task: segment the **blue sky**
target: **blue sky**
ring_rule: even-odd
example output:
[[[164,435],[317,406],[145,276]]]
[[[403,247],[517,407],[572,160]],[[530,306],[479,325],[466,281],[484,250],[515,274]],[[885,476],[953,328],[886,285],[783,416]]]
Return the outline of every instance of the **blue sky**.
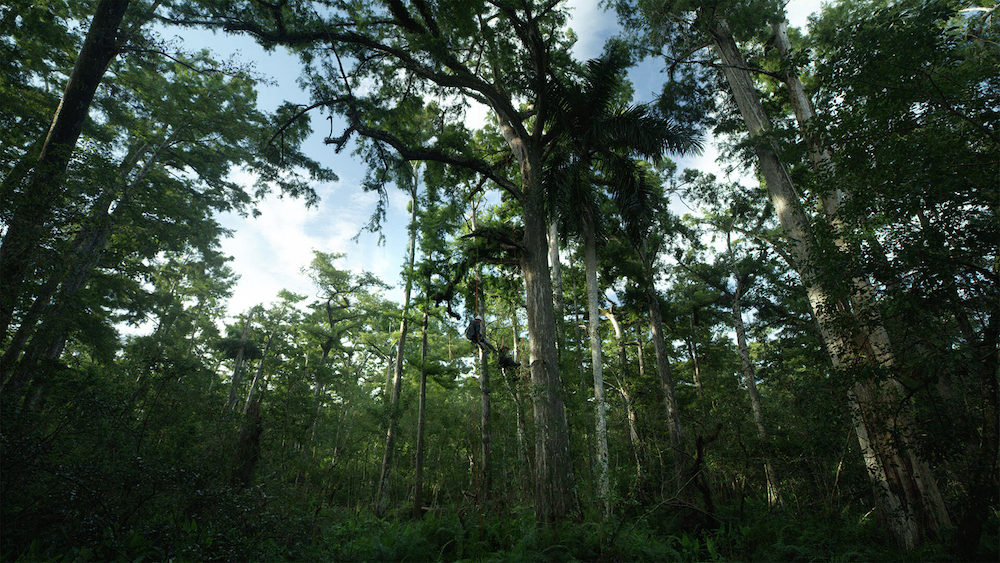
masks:
[[[273,302],[279,290],[287,289],[313,298],[314,288],[303,270],[311,262],[314,250],[345,253],[340,266],[357,271],[370,271],[389,283],[397,283],[405,255],[406,222],[406,197],[401,193],[390,193],[389,215],[383,230],[385,245],[378,245],[378,235],[363,233],[356,242],[352,240],[375,208],[376,195],[364,193],[359,186],[365,174],[364,166],[346,150],[337,155],[321,141],[329,131],[326,120],[317,113],[313,119],[315,131],[305,145],[306,152],[339,174],[339,181],[314,186],[321,199],[317,206],[307,209],[301,200],[271,196],[260,205],[261,216],[255,218],[243,218],[229,213],[221,218],[223,225],[233,230],[235,234],[223,242],[223,251],[234,257],[231,266],[240,277],[229,303],[229,316],[236,316],[256,304]],[[307,104],[309,96],[297,86],[299,64],[296,58],[279,49],[268,53],[248,39],[201,31],[179,31],[187,49],[209,48],[220,57],[234,56],[239,61],[252,63],[258,72],[270,78],[273,84],[260,86],[259,104],[264,110],[272,110],[286,100]],[[574,57],[583,60],[599,55],[605,41],[618,30],[615,15],[599,8],[599,0],[569,0],[568,5],[572,10],[571,26],[580,38],[573,51]],[[661,62],[648,61],[629,72],[638,98],[648,100],[662,85]],[[785,6],[791,26],[804,28],[809,15],[819,8],[820,0],[792,0]],[[680,166],[718,172],[715,149],[710,142],[702,155],[680,160]],[[387,294],[401,300],[401,290],[397,288]]]

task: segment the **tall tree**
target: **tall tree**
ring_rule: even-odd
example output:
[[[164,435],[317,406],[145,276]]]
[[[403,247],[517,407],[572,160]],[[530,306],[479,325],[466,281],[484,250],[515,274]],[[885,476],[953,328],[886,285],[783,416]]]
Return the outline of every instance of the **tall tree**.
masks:
[[[413,283],[417,233],[418,227],[417,222],[419,201],[417,172],[415,165],[413,170],[405,170],[400,174],[401,178],[409,177],[410,205],[410,212],[408,256],[404,272],[404,300],[401,315],[399,336],[396,345],[391,391],[388,400],[388,415],[384,455],[377,488],[375,513],[379,516],[383,516],[388,506],[389,482],[391,476],[398,422],[404,363],[405,348],[409,324],[409,313]]]
[[[129,4],[128,0],[101,0],[96,7],[89,29],[59,104],[34,163],[32,173],[19,194],[0,247],[0,284],[5,288],[0,299],[0,340],[6,339],[21,287],[31,271],[32,253],[45,236],[50,225],[52,209],[57,203],[61,182],[89,113],[92,100],[110,63],[121,52],[124,38],[121,29]]]
[[[705,4],[674,11],[678,21],[694,23],[690,28],[710,41],[720,61],[722,73],[748,132],[758,166],[765,180],[767,192],[787,238],[794,265],[802,280],[834,366],[850,377],[858,376],[848,396],[858,434],[880,509],[880,515],[901,545],[913,548],[925,535],[935,533],[950,524],[947,512],[928,465],[915,450],[912,438],[915,430],[908,414],[886,415],[888,405],[897,403],[902,396],[898,381],[893,379],[895,366],[885,329],[872,315],[872,308],[851,276],[824,268],[825,252],[816,236],[806,208],[771,135],[772,123],[762,104],[753,76],[730,27],[729,16],[738,17],[741,30],[751,29],[776,11],[772,5],[755,15],[738,6],[720,6]],[[883,370],[890,377],[878,381],[863,374],[874,370]],[[663,25],[663,18],[648,12],[650,25]]]
[[[273,9],[255,3],[237,11],[225,3],[177,8],[174,20],[185,23],[213,25],[252,35],[265,45],[286,45],[303,51],[309,60],[330,59],[333,76],[318,71],[307,73],[317,95],[312,107],[326,107],[347,118],[344,135],[332,141],[341,148],[352,135],[359,135],[383,153],[393,150],[406,160],[436,161],[471,169],[499,186],[520,204],[523,229],[519,257],[526,284],[536,435],[536,512],[542,522],[562,519],[572,507],[572,474],[558,368],[550,272],[547,260],[547,218],[541,180],[547,147],[554,141],[548,131],[553,116],[547,83],[569,62],[563,49],[565,16],[555,3],[477,2],[472,6],[418,2],[411,8],[395,0],[313,10],[310,4],[282,4]],[[423,144],[400,129],[397,117],[425,93],[476,101],[489,107],[495,114],[516,168],[513,175],[470,152],[461,126],[455,122],[457,107],[441,113],[444,122],[433,144]],[[376,86],[369,94],[359,89],[361,79]]]
[[[558,128],[564,136],[563,152],[553,159],[551,180],[559,184],[550,188],[553,198],[561,203],[563,217],[579,218],[578,229],[583,242],[588,324],[595,398],[595,457],[598,467],[598,496],[603,500],[605,513],[610,514],[606,404],[604,389],[600,305],[597,254],[598,239],[604,231],[601,201],[603,192],[608,193],[628,219],[638,222],[650,211],[643,207],[650,205],[642,170],[632,160],[636,158],[660,159],[666,151],[685,152],[699,148],[693,133],[654,113],[646,106],[628,106],[630,92],[622,77],[629,61],[621,45],[612,44],[603,57],[588,62],[577,85],[558,86],[560,111],[557,117]]]
[[[179,250],[189,245],[207,254],[223,233],[212,213],[226,209],[246,213],[256,196],[276,186],[292,194],[312,194],[299,172],[279,175],[278,170],[295,164],[315,173],[314,178],[335,177],[299,153],[298,146],[307,130],[300,126],[286,131],[287,147],[281,157],[268,149],[265,141],[270,117],[256,109],[254,79],[238,69],[225,68],[205,53],[147,59],[130,58],[115,64],[115,85],[98,91],[96,101],[107,118],[100,129],[84,134],[93,148],[74,167],[62,187],[61,206],[46,252],[61,252],[61,260],[38,266],[35,270],[41,282],[24,293],[17,326],[0,362],[6,380],[12,377],[17,385],[23,384],[40,361],[58,359],[74,326],[68,319],[78,314],[85,294],[100,290],[86,286],[96,271],[103,269],[142,268],[137,262],[171,246]],[[229,177],[230,166],[242,165],[259,173],[255,194]],[[186,169],[191,174],[171,174],[176,169]],[[101,182],[89,182],[90,176],[102,176]],[[17,363],[19,375],[9,377]],[[131,240],[117,235],[128,232]]]

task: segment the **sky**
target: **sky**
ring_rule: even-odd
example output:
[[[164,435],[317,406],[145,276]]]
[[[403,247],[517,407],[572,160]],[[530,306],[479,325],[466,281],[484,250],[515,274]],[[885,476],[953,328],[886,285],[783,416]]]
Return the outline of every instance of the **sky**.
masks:
[[[383,228],[384,244],[380,244],[378,235],[365,232],[356,237],[376,207],[377,195],[363,192],[360,186],[365,174],[364,165],[346,149],[338,155],[321,141],[330,131],[324,117],[316,113],[312,121],[315,131],[304,145],[305,153],[335,171],[340,180],[314,185],[321,201],[315,207],[307,208],[302,200],[270,196],[259,205],[260,217],[246,218],[231,214],[220,216],[220,222],[234,233],[222,242],[222,251],[233,258],[230,266],[239,277],[228,304],[229,317],[233,317],[256,305],[274,302],[280,290],[285,289],[313,298],[316,290],[305,273],[315,250],[345,254],[338,266],[358,272],[367,271],[396,286],[386,296],[402,301],[402,291],[398,283],[405,257],[408,198],[399,190],[390,190],[388,218]],[[219,57],[234,57],[239,61],[252,63],[257,72],[269,78],[271,83],[259,88],[259,104],[263,110],[272,110],[286,100],[296,103],[309,103],[309,96],[298,87],[299,61],[281,49],[267,52],[248,39],[202,31],[182,30],[176,33],[190,50],[208,47]],[[572,15],[570,24],[579,38],[573,50],[574,57],[582,61],[599,55],[606,40],[619,30],[615,15],[599,7],[599,0],[568,0]],[[648,61],[630,70],[630,76],[639,100],[649,100],[662,84],[661,62]],[[790,0],[785,8],[791,26],[805,29],[808,16],[820,8],[820,0]],[[724,177],[715,163],[717,152],[710,141],[701,155],[678,160],[680,167],[710,171]],[[470,115],[470,121],[482,121],[485,113],[481,110]]]

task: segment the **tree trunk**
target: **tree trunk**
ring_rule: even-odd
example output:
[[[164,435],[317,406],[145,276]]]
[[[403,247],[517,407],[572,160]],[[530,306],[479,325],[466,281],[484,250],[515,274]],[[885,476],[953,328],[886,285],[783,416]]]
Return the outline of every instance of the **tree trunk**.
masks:
[[[743,290],[739,272],[736,272],[736,286],[732,301],[732,314],[743,378],[750,398],[752,413],[761,443],[768,444],[769,440],[763,417],[760,399],[756,383],[756,378],[749,354],[742,314],[741,301]],[[772,465],[769,454],[764,453],[764,465],[766,484],[767,500],[770,505],[783,505],[777,476]]]
[[[790,245],[791,253],[834,366],[840,369],[875,367],[892,370],[892,359],[887,337],[880,322],[869,331],[868,321],[857,316],[872,311],[865,291],[860,291],[854,280],[844,280],[856,306],[861,306],[848,321],[862,333],[855,337],[843,335],[840,327],[844,317],[851,316],[850,305],[824,286],[817,269],[818,250],[795,187],[779,159],[774,144],[766,139],[770,124],[743,58],[726,23],[721,20],[712,20],[710,31],[715,48],[723,62],[723,71],[754,143],[761,171],[765,177],[768,193]],[[849,394],[849,405],[875,494],[880,517],[901,546],[910,550],[926,536],[935,534],[950,524],[943,500],[927,465],[917,455],[912,445],[913,423],[897,406],[901,400],[897,381],[858,380]]]
[[[527,440],[527,427],[524,414],[523,403],[522,385],[519,368],[514,378],[506,378],[514,400],[516,423],[516,429],[518,472],[519,482],[524,485],[518,488],[518,495],[529,495],[527,484],[532,482],[533,471],[530,459],[527,454],[526,444]],[[512,358],[516,363],[521,355],[519,348],[519,338],[520,332],[516,310],[511,316],[512,330]]]
[[[266,359],[274,336],[275,331],[273,329],[268,335],[263,353],[259,362],[257,371],[250,387],[243,412],[244,416],[248,413],[252,403],[255,399],[256,391],[262,377],[264,365]]]
[[[377,490],[375,513],[378,518],[384,516],[388,507],[391,472],[393,468],[395,443],[399,414],[399,408],[408,324],[409,311],[412,288],[412,275],[415,258],[418,201],[416,179],[411,189],[411,212],[409,250],[408,257],[400,333],[397,343],[391,390],[389,395],[388,414],[385,448]]]
[[[425,441],[426,383],[427,378],[426,367],[426,361],[428,345],[428,325],[429,317],[427,292],[426,287],[424,293],[423,316],[421,331],[420,377],[418,397],[417,432],[416,442],[414,484],[413,518],[418,519],[423,517],[422,497],[423,485],[423,468]],[[425,281],[429,287],[430,279]]]
[[[684,449],[683,440],[683,433],[680,421],[679,407],[676,400],[674,386],[667,348],[663,333],[662,322],[659,300],[650,282],[646,290],[647,304],[649,309],[652,338],[656,355],[656,367],[664,397],[667,417],[669,436],[674,462],[675,477],[676,481],[674,490],[679,493],[684,484],[684,477],[687,473],[687,455]]]
[[[592,219],[584,215],[583,221],[584,241],[584,255],[589,319],[588,328],[590,341],[595,403],[595,455],[598,468],[598,495],[604,506],[604,517],[610,516],[610,483],[609,479],[606,404],[605,400],[603,374],[602,343],[600,331],[600,310],[597,265],[596,239]]]
[[[642,335],[641,324],[638,320],[635,324],[637,354],[638,372],[639,379],[640,381],[644,379],[645,375],[645,371],[644,348]]]
[[[642,475],[641,448],[638,430],[637,418],[634,408],[633,400],[627,388],[627,375],[628,367],[625,337],[623,330],[613,312],[609,309],[602,312],[612,324],[619,344],[619,375],[617,379],[617,386],[625,407],[627,423],[629,428],[629,436],[633,451],[636,469],[635,476],[635,484],[639,483]]]
[[[560,360],[562,359],[564,330],[564,299],[559,250],[558,222],[554,219],[549,222],[548,239],[549,262],[551,270],[553,290],[553,300],[555,319],[557,352]]]
[[[544,215],[544,196],[540,187],[541,161],[540,152],[526,145],[527,140],[518,136],[510,125],[501,119],[501,130],[520,166],[522,186],[521,192],[524,228],[523,249],[519,257],[525,282],[528,329],[530,340],[530,367],[535,427],[535,498],[536,518],[539,522],[548,523],[563,520],[571,509],[573,502],[573,477],[569,447],[569,440],[560,382],[550,272],[547,257],[547,227]]]
[[[704,398],[704,393],[701,376],[700,364],[695,336],[694,312],[690,319],[690,335],[686,340],[688,353],[692,363],[692,368],[694,381],[699,399]]]
[[[492,470],[491,459],[491,429],[490,425],[491,413],[490,386],[488,355],[483,346],[477,346],[478,369],[480,382],[481,400],[481,440],[480,463],[480,482],[479,499],[481,503],[488,501],[491,495],[492,488],[491,475]],[[482,267],[477,263],[476,270],[476,313],[483,322],[484,331],[486,322],[485,301],[482,289]],[[472,216],[472,225],[473,231],[477,229],[475,209]]]
[[[248,333],[256,307],[252,307],[249,311],[245,320],[240,342],[240,347],[235,360],[229,396],[227,401],[226,410],[232,411],[236,405],[238,393],[238,389],[242,378],[241,369],[243,362],[247,337]]]
[[[34,252],[38,248],[51,226],[49,222],[52,210],[59,198],[61,182],[86,120],[96,91],[110,63],[119,52],[118,35],[129,2],[125,0],[100,0],[79,55],[49,129],[30,178],[13,212],[0,248],[0,285],[4,288],[0,295],[0,342],[6,339],[15,307],[25,280],[30,279]]]

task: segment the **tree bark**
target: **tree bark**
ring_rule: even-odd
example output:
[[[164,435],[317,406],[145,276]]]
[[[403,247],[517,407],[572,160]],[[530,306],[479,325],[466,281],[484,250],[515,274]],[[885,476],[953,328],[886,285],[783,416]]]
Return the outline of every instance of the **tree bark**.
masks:
[[[742,313],[741,301],[743,290],[739,272],[736,271],[736,285],[732,300],[732,312],[734,328],[736,334],[738,351],[744,382],[750,399],[752,412],[757,429],[759,438],[764,445],[769,443],[768,433],[765,424],[753,366],[750,359]],[[778,483],[778,479],[770,459],[770,454],[764,453],[764,462],[767,502],[773,506],[783,506],[783,501]]]
[[[50,216],[59,196],[61,182],[86,120],[96,91],[111,62],[119,53],[118,34],[129,2],[125,0],[101,0],[98,4],[86,37],[28,182],[13,211],[7,231],[0,246],[0,285],[4,288],[0,295],[0,343],[6,339],[15,307],[25,281],[30,278],[34,252],[50,229]]]
[[[612,324],[619,344],[619,375],[617,379],[617,386],[625,408],[630,440],[633,451],[636,470],[635,475],[635,484],[639,482],[642,476],[641,447],[638,431],[637,417],[634,408],[633,400],[627,387],[627,376],[628,366],[625,336],[623,330],[611,309],[602,311]]]
[[[263,375],[264,363],[267,357],[274,336],[275,330],[272,330],[268,335],[263,353],[259,362],[257,371],[250,387],[244,409],[242,414],[247,415],[255,398],[257,388]]]
[[[684,477],[687,473],[687,456],[683,444],[684,440],[683,431],[680,420],[679,407],[677,403],[668,352],[663,332],[662,319],[658,297],[650,282],[650,286],[646,290],[647,303],[650,316],[650,323],[656,358],[656,367],[662,391],[664,395],[670,443],[674,462],[675,478],[675,491],[679,493],[684,484]]]
[[[238,394],[238,389],[242,379],[241,368],[243,363],[246,343],[249,330],[256,307],[252,307],[248,313],[246,318],[241,336],[240,345],[234,364],[234,369],[231,381],[230,391],[227,403],[226,410],[232,411],[236,405]]]
[[[526,444],[527,440],[527,426],[524,414],[522,385],[520,370],[516,371],[517,377],[512,380],[507,379],[511,386],[515,404],[516,422],[517,455],[520,472],[519,476],[525,485],[521,490],[524,495],[528,494],[527,483],[532,482],[533,473],[531,461],[527,454]],[[513,337],[512,342],[513,359],[516,363],[521,356],[519,339],[520,333],[516,310],[511,316]]]
[[[540,151],[528,146],[529,139],[520,138],[501,118],[501,130],[520,166],[522,186],[521,198],[524,227],[523,249],[519,256],[525,282],[528,328],[530,339],[530,367],[535,427],[535,497],[536,519],[542,523],[558,522],[568,515],[573,503],[573,477],[569,448],[569,440],[559,376],[558,355],[555,343],[555,326],[552,285],[547,257],[548,246],[546,221],[543,213],[544,199],[540,189],[541,159]]]
[[[588,329],[590,342],[595,403],[595,460],[598,467],[597,492],[603,504],[605,518],[611,515],[606,409],[603,374],[602,341],[600,331],[600,309],[597,270],[597,261],[596,238],[592,219],[586,216],[583,219],[584,256],[589,320]]]
[[[559,239],[558,224],[556,220],[552,219],[549,224],[548,237],[548,250],[549,262],[551,270],[553,290],[553,302],[555,318],[556,341],[558,357],[561,361],[563,350],[564,301],[559,248]]]
[[[689,326],[690,330],[690,335],[686,342],[690,359],[692,363],[694,381],[699,399],[704,398],[704,392],[701,377],[700,363],[697,348],[695,333],[694,312],[691,313]]]
[[[716,19],[710,22],[710,33],[716,50],[723,62],[723,71],[754,144],[760,168],[766,180],[768,193],[790,245],[791,252],[827,349],[835,368],[865,371],[866,366],[892,371],[892,358],[887,336],[880,322],[870,326],[867,314],[874,313],[870,296],[852,280],[845,280],[850,303],[835,296],[819,273],[818,250],[799,196],[780,160],[773,142],[766,140],[770,125],[747,67],[732,35],[724,21]],[[891,380],[880,382],[862,379],[855,382],[849,395],[849,406],[875,494],[880,518],[903,548],[911,549],[926,536],[934,534],[951,525],[943,501],[927,465],[914,451],[910,437],[914,431],[913,424],[903,409],[897,408],[901,400],[898,382]],[[845,318],[858,329],[859,335],[844,335],[840,326]],[[851,304],[856,305],[852,316]]]
[[[480,463],[480,484],[479,499],[481,503],[489,500],[492,491],[491,472],[491,435],[490,428],[491,411],[490,388],[490,376],[487,351],[481,346],[477,346],[478,371],[480,378],[481,404],[481,440]],[[477,263],[476,268],[476,312],[485,327],[485,300],[482,289],[482,267]],[[477,228],[477,216],[473,209],[472,222],[473,231]]]
[[[377,490],[375,513],[378,518],[384,516],[388,507],[390,482],[394,459],[394,453],[398,422],[406,339],[408,330],[408,321],[412,287],[412,274],[415,258],[418,201],[417,196],[417,187],[415,183],[411,188],[411,212],[409,248],[400,333],[397,343],[391,390],[388,399],[388,418],[384,453]]]
[[[429,318],[427,290],[426,287],[424,293],[423,316],[421,331],[420,379],[419,383],[417,427],[414,480],[413,518],[418,519],[423,517],[422,495],[423,489],[423,468],[425,440],[426,384],[427,377],[426,368],[426,361],[428,346],[428,324]],[[429,287],[430,279],[425,281]]]

